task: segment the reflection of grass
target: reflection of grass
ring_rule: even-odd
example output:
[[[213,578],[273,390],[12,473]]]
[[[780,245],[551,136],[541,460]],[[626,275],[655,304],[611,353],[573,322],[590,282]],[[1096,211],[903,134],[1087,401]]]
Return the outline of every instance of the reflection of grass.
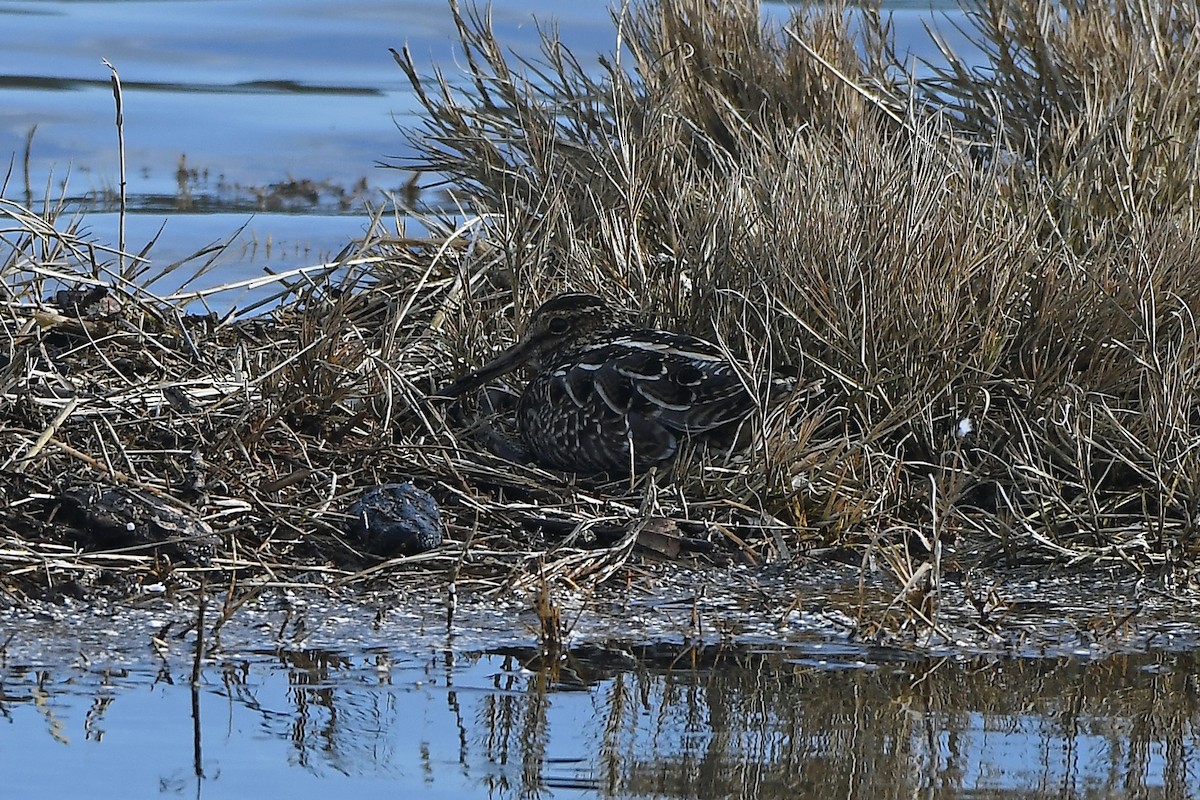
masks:
[[[575,649],[568,652],[573,678],[555,682],[537,663],[537,651],[509,651],[504,655],[458,652],[413,658],[281,645],[273,659],[244,653],[206,672],[199,697],[205,724],[195,729],[204,764],[226,764],[253,752],[256,772],[278,786],[295,779],[294,770],[351,781],[387,779],[394,790],[420,786],[428,793],[476,795],[483,785],[497,797],[542,797],[582,788],[599,797],[748,797],[772,799],[836,796],[872,798],[942,797],[1075,797],[1083,786],[1096,797],[1193,797],[1197,739],[1194,660],[1178,654],[1126,654],[1088,661],[1001,658],[921,659],[882,652],[873,666],[825,652],[663,646]],[[111,671],[81,658],[74,666],[1,664],[6,710],[24,736],[62,741],[78,727],[110,756],[131,753],[120,745],[131,719],[155,718],[163,735],[186,737],[192,730],[185,716],[167,714],[187,688],[165,665],[151,692],[152,670]],[[125,767],[134,780],[153,772],[156,762]]]
[[[371,187],[365,175],[347,186],[331,179],[299,178],[289,176],[282,180],[264,185],[244,184],[227,180],[224,175],[213,176],[210,169],[190,166],[185,155],[181,155],[175,172],[176,190],[174,197],[138,196],[133,201],[141,207],[165,207],[177,211],[231,211],[235,210],[342,213],[366,208],[367,204],[378,196],[378,190]],[[96,198],[102,208],[110,205],[114,199],[105,192]]]
[[[374,194],[365,176],[347,187],[329,179],[295,178],[290,176],[281,181],[260,186],[229,182],[222,175],[213,184],[209,171],[189,167],[183,154],[176,171],[177,190],[176,201],[179,210],[194,210],[197,196],[204,197],[207,205],[234,208],[250,206],[259,211],[315,211],[326,209],[344,212],[357,208],[361,210]]]
[[[124,482],[205,517],[226,540],[225,566],[265,576],[318,574],[356,583],[388,571],[354,574],[358,554],[342,537],[340,512],[366,486],[408,476],[435,492],[452,517],[452,540],[471,540],[471,552],[419,556],[485,588],[598,582],[615,575],[658,519],[685,550],[759,565],[816,545],[849,547],[896,573],[904,607],[937,626],[937,588],[956,545],[974,561],[1047,559],[1142,566],[1193,561],[1200,500],[1200,342],[1192,311],[1200,305],[1200,247],[1193,210],[1199,167],[1181,155],[1197,141],[1200,91],[1181,82],[1151,81],[1156,69],[1190,69],[1193,47],[1173,46],[1194,10],[1179,3],[1120,32],[1081,8],[1035,25],[1036,3],[1014,0],[973,17],[995,59],[986,75],[951,60],[937,79],[913,82],[893,57],[885,24],[875,13],[800,9],[785,33],[763,29],[754,3],[637,3],[621,19],[624,50],[587,69],[548,37],[541,63],[514,64],[481,18],[457,16],[469,71],[461,83],[418,74],[412,59],[396,54],[426,109],[413,168],[450,183],[464,212],[425,220],[421,239],[371,220],[369,235],[330,264],[271,278],[280,288],[269,317],[187,315],[198,295],[155,296],[148,265],[114,279],[105,251],[47,213],[5,206],[17,226],[4,270],[8,300],[2,389],[11,410],[2,434],[12,498],[46,498],[69,480]],[[467,433],[474,410],[427,406],[425,395],[508,340],[537,301],[569,287],[602,293],[647,321],[719,339],[752,372],[787,362],[826,388],[819,400],[766,423],[767,434],[742,455],[697,454],[637,485],[595,486],[492,456]],[[52,307],[45,300],[70,281],[107,288],[104,308]],[[325,186],[299,179],[263,189],[264,202],[319,202]],[[42,501],[7,510],[9,533],[48,530]],[[180,192],[195,200],[205,175],[180,161]],[[23,539],[9,550],[29,582],[44,576],[30,565]],[[503,410],[509,401],[499,389],[477,403]]]

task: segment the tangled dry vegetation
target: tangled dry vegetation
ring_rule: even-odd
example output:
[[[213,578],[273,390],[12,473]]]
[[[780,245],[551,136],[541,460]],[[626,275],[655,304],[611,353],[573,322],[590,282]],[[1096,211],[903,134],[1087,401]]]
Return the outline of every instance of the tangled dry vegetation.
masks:
[[[491,35],[486,19],[452,5],[467,58],[465,75],[424,74],[407,52],[394,54],[423,103],[414,167],[449,185],[468,213],[426,221],[433,234],[420,239],[384,233],[383,223],[333,263],[279,277],[274,301],[230,316],[195,313],[207,298],[182,290],[158,294],[147,268],[83,238],[57,208],[36,215],[5,200],[4,339],[0,358],[3,584],[8,592],[108,579],[167,586],[216,570],[224,580],[353,584],[417,573],[488,584],[601,581],[639,545],[669,556],[688,549],[757,563],[827,546],[867,555],[896,543],[933,549],[956,543],[963,559],[1191,565],[1200,551],[1200,417],[1198,176],[1200,12],[1188,1],[963,0],[986,63],[972,66],[947,51],[945,63],[913,70],[893,50],[886,18],[874,11],[801,8],[782,30],[763,25],[756,2],[643,1],[615,15],[621,46],[595,64],[563,49],[548,32],[539,62],[518,61]],[[421,403],[444,380],[486,360],[542,299],[567,288],[601,293],[651,323],[716,339],[755,370],[788,363],[825,387],[817,401],[772,421],[752,450],[731,458],[689,459],[640,483],[597,486],[499,459],[470,435],[471,409]],[[55,518],[56,497],[75,484],[120,485],[205,522],[218,544],[202,556],[146,543],[85,550]],[[346,506],[368,486],[406,478],[433,492],[448,515],[449,544],[427,554],[377,564],[343,536]]]

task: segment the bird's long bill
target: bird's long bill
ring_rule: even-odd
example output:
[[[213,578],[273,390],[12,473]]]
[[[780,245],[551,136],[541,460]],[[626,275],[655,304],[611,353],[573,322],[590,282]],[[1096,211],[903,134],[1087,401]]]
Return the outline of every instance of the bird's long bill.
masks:
[[[490,362],[441,388],[436,393],[437,397],[454,398],[481,386],[490,380],[507,373],[520,366],[529,359],[531,352],[527,342],[521,341],[499,354]]]

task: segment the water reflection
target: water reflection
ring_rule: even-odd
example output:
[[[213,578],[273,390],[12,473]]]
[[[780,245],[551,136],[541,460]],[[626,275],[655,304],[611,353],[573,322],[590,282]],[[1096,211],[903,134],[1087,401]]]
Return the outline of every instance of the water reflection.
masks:
[[[534,652],[397,654],[297,650],[231,660],[206,669],[194,694],[182,668],[100,670],[87,666],[5,666],[0,683],[0,781],[11,790],[99,791],[101,797],[189,791],[226,794],[270,787],[273,795],[308,796],[340,782],[357,792],[406,788],[444,796],[763,797],[825,796],[830,789],[849,797],[1106,795],[1197,797],[1197,663],[1194,654],[1120,655],[1096,662],[1002,659],[941,662],[861,652],[863,660],[821,661],[817,652],[659,648],[581,648],[547,664]]]

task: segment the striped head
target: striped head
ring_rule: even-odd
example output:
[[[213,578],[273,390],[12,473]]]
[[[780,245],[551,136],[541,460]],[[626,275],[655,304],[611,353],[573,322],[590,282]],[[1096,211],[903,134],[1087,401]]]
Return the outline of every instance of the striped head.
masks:
[[[616,315],[611,306],[599,296],[583,293],[564,293],[551,298],[534,311],[524,333],[518,342],[485,365],[439,390],[438,396],[455,397],[472,390],[495,378],[526,364],[539,371],[545,368],[548,357],[573,350],[613,327]]]

